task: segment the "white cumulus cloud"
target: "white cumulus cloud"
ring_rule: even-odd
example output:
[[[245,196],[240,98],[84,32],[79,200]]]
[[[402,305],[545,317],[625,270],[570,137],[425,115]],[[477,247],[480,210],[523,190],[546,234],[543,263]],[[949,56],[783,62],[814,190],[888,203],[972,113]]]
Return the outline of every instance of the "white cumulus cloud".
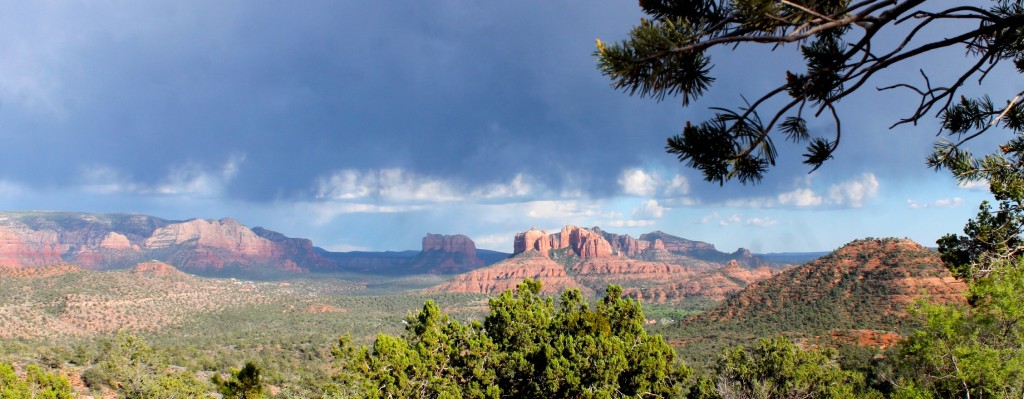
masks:
[[[865,173],[856,178],[839,184],[832,185],[829,190],[829,202],[833,204],[844,205],[855,208],[859,208],[863,206],[865,201],[869,200],[877,196],[879,185],[878,181],[872,173]]]
[[[652,199],[644,202],[640,207],[635,209],[633,215],[635,219],[658,219],[664,216],[665,211],[671,209],[660,206],[657,200]]]
[[[778,201],[780,205],[791,205],[799,207],[809,207],[822,205],[824,203],[824,199],[820,196],[814,193],[813,190],[806,188],[799,188],[789,192],[778,194]]]
[[[650,173],[638,168],[631,168],[623,171],[618,180],[618,182],[623,192],[628,195],[641,196],[652,196],[656,194],[661,183],[660,180],[656,174]]]

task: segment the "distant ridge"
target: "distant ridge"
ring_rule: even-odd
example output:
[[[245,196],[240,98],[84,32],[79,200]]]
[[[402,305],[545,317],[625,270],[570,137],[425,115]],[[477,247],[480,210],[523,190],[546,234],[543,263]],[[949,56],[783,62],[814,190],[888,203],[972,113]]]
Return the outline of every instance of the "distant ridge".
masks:
[[[215,277],[280,278],[308,272],[343,272],[385,275],[408,275],[424,273],[450,275],[476,270],[502,261],[510,257],[509,253],[477,249],[472,240],[463,235],[426,234],[420,251],[376,252],[330,252],[317,247],[308,239],[290,237],[263,227],[250,228],[231,218],[175,220],[137,214],[36,211],[0,211],[0,268],[32,268],[51,265],[70,264],[89,270],[123,269],[151,259],[164,262],[186,273]],[[604,231],[597,227],[587,229],[568,225],[564,230],[551,234],[533,229],[522,234],[531,234],[533,248],[546,257],[548,250],[569,248],[562,254],[595,259],[611,256],[639,261],[661,263],[704,269],[716,268],[733,260],[745,268],[786,266],[787,262],[760,256],[742,248],[732,253],[719,252],[712,244],[689,240],[659,231],[641,235],[640,239]],[[525,245],[519,236],[516,245]]]
[[[67,263],[87,269],[97,270],[126,268],[148,259],[163,261],[189,273],[216,276],[261,273],[295,273],[329,268],[329,263],[315,251],[309,240],[284,237],[279,233],[257,228],[262,235],[232,219],[174,221],[139,214],[97,214],[70,212],[0,212],[0,267],[13,268],[35,267]]]
[[[70,264],[89,270],[125,269],[150,260],[162,262],[180,271],[203,276],[257,278],[281,278],[309,272],[331,273],[344,271],[387,274],[411,274],[420,273],[453,274],[476,269],[509,257],[505,253],[477,250],[472,240],[463,235],[428,234],[424,239],[422,251],[387,253],[334,253],[315,247],[310,240],[290,237],[263,227],[250,228],[231,218],[215,220],[193,219],[181,221],[136,214],[27,211],[23,212],[0,212],[0,269],[36,268],[49,265]]]

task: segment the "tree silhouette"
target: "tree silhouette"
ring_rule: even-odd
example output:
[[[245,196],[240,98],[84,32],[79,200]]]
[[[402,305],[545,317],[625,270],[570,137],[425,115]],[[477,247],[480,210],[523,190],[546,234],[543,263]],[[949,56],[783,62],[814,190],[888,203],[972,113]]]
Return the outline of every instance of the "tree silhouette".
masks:
[[[750,45],[770,46],[776,51],[794,43],[805,61],[803,70],[787,71],[774,89],[736,107],[716,108],[714,117],[699,123],[687,122],[681,134],[668,138],[667,151],[689,166],[701,171],[707,181],[723,183],[732,179],[756,184],[775,163],[778,154],[773,139],[781,134],[786,140],[807,144],[803,162],[814,171],[834,155],[843,133],[838,109],[839,101],[864,88],[879,71],[898,66],[910,67],[916,56],[948,48],[962,47],[970,60],[954,80],[943,84],[933,82],[922,69],[919,83],[901,82],[880,90],[907,89],[921,97],[913,112],[893,125],[914,124],[933,112],[942,120],[942,130],[953,138],[940,140],[929,163],[934,167],[981,166],[960,150],[963,143],[1000,124],[1018,132],[1024,117],[1019,103],[1020,95],[1000,106],[987,97],[972,100],[956,96],[969,80],[983,81],[992,69],[1004,61],[1011,61],[1020,73],[1024,71],[1024,8],[1018,1],[998,0],[987,6],[919,0],[780,0],[640,0],[641,9],[650,17],[632,29],[628,39],[618,43],[596,42],[600,70],[612,80],[612,86],[628,93],[662,100],[668,96],[681,96],[684,107],[710,89],[712,84],[710,51],[715,48],[745,49]],[[808,130],[807,117],[831,117],[835,126],[831,134],[819,135]],[[1016,140],[1003,153],[1024,149],[1024,140]],[[896,39],[885,46],[881,38]],[[968,172],[957,177],[977,178]]]

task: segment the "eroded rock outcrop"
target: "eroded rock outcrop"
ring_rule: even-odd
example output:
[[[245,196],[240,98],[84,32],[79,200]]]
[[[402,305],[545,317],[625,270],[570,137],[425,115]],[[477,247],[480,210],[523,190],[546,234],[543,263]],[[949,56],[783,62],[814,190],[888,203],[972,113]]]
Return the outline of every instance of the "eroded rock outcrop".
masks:
[[[514,241],[514,254],[519,254],[528,251],[535,251],[547,258],[548,252],[551,248],[551,242],[548,232],[531,228],[530,230],[516,235]]]
[[[169,264],[158,261],[150,261],[146,262],[140,263],[132,269],[132,273],[138,275],[161,277],[176,277],[183,276],[186,274]]]
[[[484,261],[478,259],[475,244],[470,238],[464,235],[450,235],[428,234],[423,238],[421,253],[411,262],[410,270],[423,270],[437,274],[455,274],[478,269],[486,265]]]
[[[542,282],[542,293],[553,294],[569,288],[582,288],[588,292],[592,292],[579,284],[566,273],[565,267],[536,252],[529,251],[485,268],[462,274],[449,281],[432,288],[430,292],[451,292],[493,294],[499,293],[513,288],[525,279],[538,280]]]
[[[627,235],[622,235],[605,232],[597,227],[594,227],[590,230],[600,233],[611,245],[615,254],[633,258],[638,256],[656,244],[653,242],[640,240]],[[656,239],[662,250],[664,250],[664,243]]]
[[[463,275],[437,287],[435,291],[493,294],[513,287],[525,278],[540,279],[546,292],[555,292],[568,287],[577,287],[589,293],[602,292],[610,283],[624,287],[624,293],[647,301],[662,302],[680,301],[692,297],[720,300],[754,282],[771,276],[774,272],[767,268],[752,270],[734,261],[722,263],[698,259],[670,252],[662,238],[654,237],[647,241],[606,232],[596,227],[588,229],[575,226],[567,226],[553,234],[534,228],[516,235],[514,242],[515,256],[509,260]],[[660,232],[660,236],[672,238],[677,246],[684,241],[690,243],[688,248],[697,251],[714,247],[709,244],[687,241]]]
[[[614,256],[612,246],[599,231],[593,231],[575,226],[565,226],[558,233],[550,234],[542,230],[532,229],[516,235],[514,243],[514,255],[534,250],[544,257],[550,257],[549,250],[568,249],[581,258],[598,258]]]
[[[36,267],[63,263],[61,256],[61,246],[53,232],[40,232],[32,230],[23,225],[15,225],[8,227],[0,227],[0,266],[13,268],[28,267]]]

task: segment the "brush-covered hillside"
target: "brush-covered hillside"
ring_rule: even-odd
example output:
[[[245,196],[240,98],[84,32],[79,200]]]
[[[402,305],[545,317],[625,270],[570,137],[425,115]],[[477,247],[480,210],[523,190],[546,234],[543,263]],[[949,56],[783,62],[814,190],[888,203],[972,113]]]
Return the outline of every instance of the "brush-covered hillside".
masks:
[[[710,310],[663,329],[664,334],[677,343],[683,352],[707,356],[721,348],[740,343],[749,343],[757,338],[784,335],[797,339],[831,337],[856,343],[864,334],[887,338],[904,331],[908,324],[907,312],[915,300],[924,299],[940,302],[962,301],[965,284],[951,276],[936,252],[907,239],[883,238],[854,241],[819,259],[750,285]]]

